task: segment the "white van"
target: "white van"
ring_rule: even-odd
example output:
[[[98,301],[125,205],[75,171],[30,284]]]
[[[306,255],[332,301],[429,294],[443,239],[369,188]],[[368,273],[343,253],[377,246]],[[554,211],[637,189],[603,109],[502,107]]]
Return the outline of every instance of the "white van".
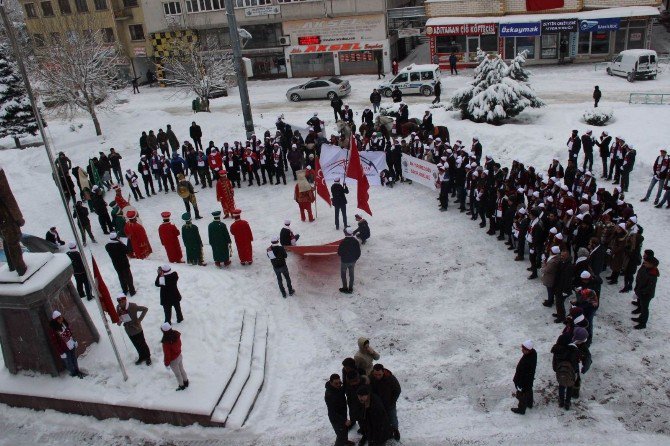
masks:
[[[636,78],[641,79],[655,79],[658,73],[658,57],[656,51],[643,49],[623,50],[611,63],[607,70],[607,74],[626,77],[629,82],[633,82]]]
[[[425,96],[429,96],[433,94],[435,85],[440,79],[440,70],[439,65],[433,64],[412,64],[402,69],[394,78],[380,84],[378,89],[385,97],[391,97],[392,90],[397,86],[403,94],[421,94]]]

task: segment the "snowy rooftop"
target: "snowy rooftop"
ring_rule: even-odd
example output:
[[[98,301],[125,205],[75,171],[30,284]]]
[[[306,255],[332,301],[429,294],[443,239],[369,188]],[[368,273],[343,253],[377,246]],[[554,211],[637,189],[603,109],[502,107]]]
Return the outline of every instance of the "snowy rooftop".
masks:
[[[547,13],[543,14],[530,14],[499,16],[469,17],[440,17],[428,19],[426,26],[437,26],[459,24],[500,23],[518,23],[535,22],[543,20],[564,19],[576,18],[581,20],[586,19],[609,18],[622,18],[648,16],[655,16],[660,14],[657,8],[648,6],[633,6],[631,7],[611,8],[598,10],[575,12]]]

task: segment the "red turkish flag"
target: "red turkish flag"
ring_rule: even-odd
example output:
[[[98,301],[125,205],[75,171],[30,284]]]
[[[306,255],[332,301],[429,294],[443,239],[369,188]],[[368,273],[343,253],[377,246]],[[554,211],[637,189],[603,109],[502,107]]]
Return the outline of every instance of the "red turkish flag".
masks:
[[[554,9],[560,8],[564,7],[564,0],[526,0],[526,11],[538,11]]]
[[[346,176],[353,179],[357,180],[357,207],[372,216],[368,201],[369,197],[368,191],[369,189],[369,183],[363,168],[358,150],[356,140],[352,134],[350,145],[350,153],[349,162],[347,169]]]
[[[118,323],[120,319],[117,313],[108,289],[103,279],[96,262],[94,258],[92,258],[93,270],[97,288],[100,300],[102,306],[104,311],[108,314],[113,323]]]
[[[320,164],[318,156],[315,160],[315,164],[316,176],[315,180],[316,188],[318,195],[332,207],[331,199]]]

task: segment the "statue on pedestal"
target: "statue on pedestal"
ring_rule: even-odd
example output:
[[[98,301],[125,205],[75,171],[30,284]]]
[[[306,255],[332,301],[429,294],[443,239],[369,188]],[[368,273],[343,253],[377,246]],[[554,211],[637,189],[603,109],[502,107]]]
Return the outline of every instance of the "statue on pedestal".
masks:
[[[7,260],[8,266],[10,271],[16,271],[19,276],[23,276],[27,271],[27,267],[24,261],[20,240],[21,240],[21,228],[25,223],[25,221],[12,192],[4,171],[0,165],[0,235],[3,240],[3,247]]]

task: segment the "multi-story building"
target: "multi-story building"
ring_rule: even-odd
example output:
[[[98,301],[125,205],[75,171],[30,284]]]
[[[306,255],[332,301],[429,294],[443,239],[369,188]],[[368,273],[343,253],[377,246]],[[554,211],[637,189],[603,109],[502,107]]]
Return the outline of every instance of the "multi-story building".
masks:
[[[253,37],[244,44],[243,55],[251,59],[254,77],[297,77],[327,75],[377,73],[379,63],[386,72],[390,71],[391,60],[397,53],[397,36],[389,36],[386,15],[387,7],[405,6],[410,0],[234,0],[237,25],[249,32]],[[173,0],[169,1],[141,0],[147,29],[154,56],[158,61],[166,49],[166,41],[175,38],[198,39],[204,50],[228,46],[229,42],[227,20],[224,0]]]
[[[151,64],[147,56],[147,46],[142,11],[137,0],[20,0],[28,33],[38,54],[48,59],[48,42],[64,38],[74,23],[81,24],[92,31],[99,31],[104,41],[111,44],[118,43],[122,53],[124,64],[119,66],[119,74],[120,78],[144,77]],[[40,48],[46,49],[41,53]]]
[[[475,65],[477,47],[487,52],[497,52],[508,60],[523,50],[527,50],[529,63],[555,63],[561,61],[585,61],[604,60],[625,49],[650,48],[652,19],[659,14],[660,0],[426,0],[425,9],[427,20],[425,32],[429,39],[431,59],[446,69],[451,53],[456,54],[460,65]],[[551,5],[553,9],[541,10],[545,5]]]

